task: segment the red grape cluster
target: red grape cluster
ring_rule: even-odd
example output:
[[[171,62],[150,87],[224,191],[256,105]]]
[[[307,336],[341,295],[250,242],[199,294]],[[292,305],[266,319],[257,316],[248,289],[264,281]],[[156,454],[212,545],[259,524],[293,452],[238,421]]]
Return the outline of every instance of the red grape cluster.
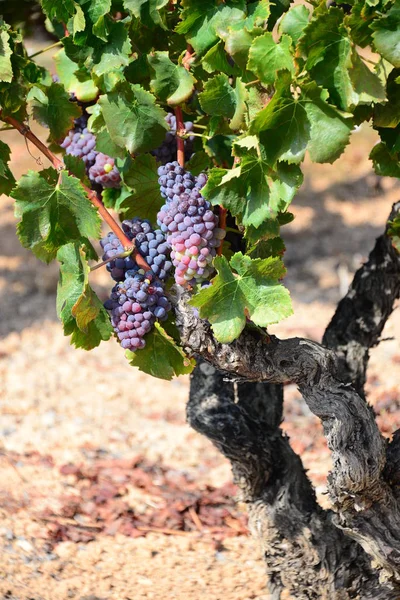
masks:
[[[70,131],[61,144],[61,147],[65,149],[67,154],[81,158],[85,162],[86,171],[95,189],[97,184],[100,188],[120,187],[121,181],[121,176],[116,166],[114,159],[96,150],[96,136],[88,130],[87,125],[89,115],[85,111],[81,116],[74,121],[74,128]]]
[[[167,314],[171,307],[170,303],[164,292],[163,286],[156,281],[153,273],[141,271],[137,267],[131,271],[127,272],[125,280],[114,287],[109,300],[105,304],[106,309],[111,312],[111,323],[122,347],[134,351],[145,347],[144,337],[152,328],[157,319],[164,322],[167,318]]]
[[[120,187],[121,181],[121,176],[115,164],[115,159],[112,158],[100,152],[96,156],[94,164],[90,167],[88,172],[90,180],[100,185],[104,188],[113,188]]]
[[[225,236],[225,230],[218,228],[218,218],[213,212],[210,203],[202,197],[200,190],[205,185],[207,177],[202,174],[195,178],[174,161],[158,169],[160,187],[162,195],[167,198],[166,204],[162,207],[157,216],[157,221],[171,248],[171,257],[175,270],[175,282],[184,287],[208,280],[213,271],[212,261],[216,254],[216,250]]]
[[[89,129],[78,126],[71,130],[68,134],[60,146],[65,149],[67,154],[81,158],[84,162],[87,170],[94,164],[98,153],[95,148],[96,146],[96,139],[94,135],[87,130]]]

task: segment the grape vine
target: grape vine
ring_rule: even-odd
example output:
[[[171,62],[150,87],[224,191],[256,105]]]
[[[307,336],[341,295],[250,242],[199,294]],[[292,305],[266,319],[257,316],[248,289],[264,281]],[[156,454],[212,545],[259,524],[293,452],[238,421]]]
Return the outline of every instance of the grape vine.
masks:
[[[52,165],[37,172],[29,171],[16,183],[9,146],[0,141],[0,191],[15,198],[19,240],[41,260],[61,263],[57,308],[65,333],[75,345],[89,349],[114,336],[125,350],[131,363],[154,375],[167,378],[191,371],[195,361],[182,350],[174,320],[174,304],[183,292],[203,319],[208,320],[218,341],[230,344],[247,325],[265,328],[291,314],[292,308],[284,278],[282,227],[293,218],[288,209],[302,183],[301,164],[307,152],[313,162],[333,163],[344,151],[356,126],[368,121],[380,135],[380,141],[369,154],[377,174],[400,178],[400,59],[399,55],[400,23],[397,0],[358,0],[344,7],[317,1],[306,5],[272,4],[267,0],[185,1],[153,3],[145,0],[139,4],[126,0],[64,2],[41,0],[42,9],[52,39],[42,51],[54,53],[54,69],[49,72],[37,64],[38,52],[28,57],[21,34],[13,26],[0,19],[0,119],[43,153]],[[104,307],[92,287],[91,272],[103,265],[110,274],[109,298]],[[48,140],[39,139],[28,127],[31,118],[47,129]],[[398,245],[399,222],[392,223],[393,243]],[[102,260],[96,254],[100,243]]]

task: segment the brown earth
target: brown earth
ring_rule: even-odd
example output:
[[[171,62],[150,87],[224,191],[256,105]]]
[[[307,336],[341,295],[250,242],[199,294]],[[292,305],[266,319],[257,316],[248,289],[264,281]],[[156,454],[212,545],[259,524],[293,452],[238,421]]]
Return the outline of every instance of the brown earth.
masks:
[[[146,376],[129,367],[117,343],[111,342],[89,353],[71,348],[55,315],[56,266],[40,264],[16,239],[12,202],[3,196],[0,200],[0,480],[0,597],[21,600],[140,600],[144,599],[171,600],[267,600],[264,569],[256,543],[246,533],[246,517],[235,504],[229,466],[210,444],[186,426],[184,412],[188,389],[188,377],[166,383]],[[393,180],[376,178],[366,157],[376,140],[374,132],[364,128],[353,134],[352,144],[334,166],[305,164],[305,182],[292,207],[297,219],[282,232],[287,245],[286,264],[289,270],[285,281],[293,296],[295,315],[272,329],[283,336],[302,335],[319,341],[338,301],[384,225],[392,203],[400,198],[400,188]],[[386,326],[382,342],[372,353],[368,384],[369,401],[375,406],[382,431],[389,436],[400,424],[398,368],[400,361],[400,317],[397,309]],[[296,452],[300,452],[323,505],[327,507],[326,478],[331,460],[318,421],[310,414],[294,386],[286,386],[284,427]],[[16,175],[37,166],[18,134],[6,131],[1,138],[12,145]],[[93,283],[103,299],[111,286],[106,272],[96,271]]]

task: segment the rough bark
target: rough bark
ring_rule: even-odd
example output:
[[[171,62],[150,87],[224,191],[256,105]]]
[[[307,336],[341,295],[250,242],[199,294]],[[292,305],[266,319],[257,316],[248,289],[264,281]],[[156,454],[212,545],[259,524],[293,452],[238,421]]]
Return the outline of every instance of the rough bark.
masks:
[[[253,329],[245,330],[238,340],[228,346],[216,342],[208,324],[198,319],[182,297],[177,307],[177,319],[183,343],[189,353],[198,353],[211,364],[202,364],[193,375],[187,418],[193,427],[208,437],[231,460],[235,478],[248,505],[252,528],[261,539],[274,598],[279,598],[281,587],[287,587],[295,598],[400,598],[400,516],[398,497],[399,436],[387,447],[377,428],[373,413],[364,398],[364,387],[369,348],[376,344],[400,290],[400,260],[385,233],[377,241],[367,263],[357,273],[347,295],[340,303],[324,338],[325,345],[338,351],[338,357],[327,348],[308,340],[296,339],[278,340]],[[282,382],[296,382],[311,410],[321,419],[333,459],[333,469],[329,477],[329,490],[337,514],[322,511],[315,501],[314,493],[299,459],[292,450],[279,428],[282,412]],[[223,383],[221,372],[237,382],[236,404],[232,383]],[[373,558],[374,572],[363,549]],[[379,588],[378,573],[386,583]],[[400,209],[399,203],[394,207],[391,217]]]
[[[345,381],[352,383],[359,395],[364,396],[364,388],[370,348],[377,344],[385,324],[393,309],[394,301],[400,297],[400,256],[393,246],[391,238],[387,235],[386,230],[377,240],[367,262],[356,273],[347,294],[339,303],[336,311],[323,337],[323,345],[336,351],[339,361],[341,374]],[[400,201],[393,206],[389,221],[393,220],[400,210]]]
[[[266,425],[274,428],[279,427],[283,417],[283,403],[284,397],[282,384],[275,385],[258,382],[252,383],[246,382],[237,384],[237,402],[246,412],[251,417],[262,425]]]
[[[190,398],[187,409],[188,421],[192,427],[209,438],[231,462],[234,478],[241,492],[241,498],[248,506],[250,529],[260,541],[266,563],[270,591],[273,599],[279,599],[282,587],[288,589],[293,597],[297,599],[390,599],[399,598],[400,589],[379,585],[378,575],[371,569],[368,558],[360,546],[342,533],[332,522],[333,512],[324,511],[318,506],[313,489],[305,473],[300,459],[291,448],[286,437],[277,426],[275,417],[270,421],[268,408],[261,423],[256,414],[248,415],[245,405],[253,410],[248,397],[243,404],[239,399],[236,403],[233,384],[223,380],[223,376],[211,364],[201,361],[192,377]],[[272,400],[277,398],[276,390],[265,387],[260,391],[264,399],[268,400],[270,390]]]

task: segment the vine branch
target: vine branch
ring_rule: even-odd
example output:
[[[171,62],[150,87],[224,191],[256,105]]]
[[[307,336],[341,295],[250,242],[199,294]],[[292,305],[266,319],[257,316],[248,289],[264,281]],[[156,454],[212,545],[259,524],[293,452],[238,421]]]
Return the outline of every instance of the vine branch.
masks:
[[[30,59],[32,59],[35,57],[52,49],[61,45],[62,45],[62,41],[58,41],[46,47],[41,49],[27,57]]]
[[[87,195],[89,200],[98,210],[100,215],[117,237],[126,251],[132,250],[132,254],[138,265],[146,271],[150,269],[149,265],[132,244],[132,241],[127,237],[118,224],[103,204],[99,199],[95,191],[91,189],[81,182],[81,184]],[[0,110],[0,119],[7,123],[13,127],[43,153],[56,170],[66,169],[64,163],[54,154],[50,150],[31,130],[28,126],[20,122],[12,116],[4,116]],[[70,175],[72,174],[67,170]]]
[[[388,224],[385,231],[376,241],[375,246],[371,252],[367,262],[357,271],[346,295],[339,303],[332,319],[325,332],[323,339],[323,344],[336,352],[345,381],[351,383],[360,395],[364,397],[364,388],[370,348],[378,344],[384,326],[393,309],[394,301],[400,297],[400,255],[393,246],[392,240],[388,234]],[[388,223],[400,214],[400,201],[393,205]]]
[[[185,351],[198,353],[218,369],[238,381],[261,381],[273,383],[296,383],[310,409],[322,422],[329,447],[332,452],[333,469],[328,478],[329,491],[336,513],[334,524],[359,543],[393,582],[400,583],[400,507],[398,500],[396,468],[400,462],[397,456],[399,444],[393,446],[389,452],[376,424],[373,412],[362,395],[364,374],[369,348],[378,342],[378,338],[400,292],[400,258],[386,232],[377,241],[368,261],[357,273],[348,295],[329,328],[332,338],[324,342],[339,351],[338,356],[328,348],[309,340],[298,338],[280,340],[273,336],[266,339],[256,331],[245,329],[239,338],[230,344],[221,344],[215,338],[208,323],[199,319],[186,303],[185,293],[180,299],[176,308],[177,323]],[[351,358],[359,345],[362,349],[348,380],[343,377],[343,353],[348,366],[352,366]],[[338,337],[339,343],[335,343],[335,333],[346,332],[346,338]],[[378,302],[376,298],[385,289],[385,299]],[[396,203],[390,218],[400,209],[400,203]],[[357,384],[357,391],[351,387],[351,380]],[[396,462],[394,468],[390,468],[389,461]]]
[[[210,364],[200,358],[192,375],[187,414],[188,423],[197,431],[208,438],[231,462],[234,479],[240,490],[240,499],[248,505],[250,531],[259,538],[267,569],[269,591],[273,600],[280,600],[282,588],[286,588],[293,598],[313,600],[322,599],[348,600],[354,598],[365,600],[397,600],[399,585],[381,585],[378,573],[371,568],[369,559],[362,547],[334,525],[334,512],[322,510],[317,503],[314,491],[299,457],[294,453],[287,438],[280,429],[283,395],[282,386],[259,383],[238,384],[236,395],[233,385]]]

